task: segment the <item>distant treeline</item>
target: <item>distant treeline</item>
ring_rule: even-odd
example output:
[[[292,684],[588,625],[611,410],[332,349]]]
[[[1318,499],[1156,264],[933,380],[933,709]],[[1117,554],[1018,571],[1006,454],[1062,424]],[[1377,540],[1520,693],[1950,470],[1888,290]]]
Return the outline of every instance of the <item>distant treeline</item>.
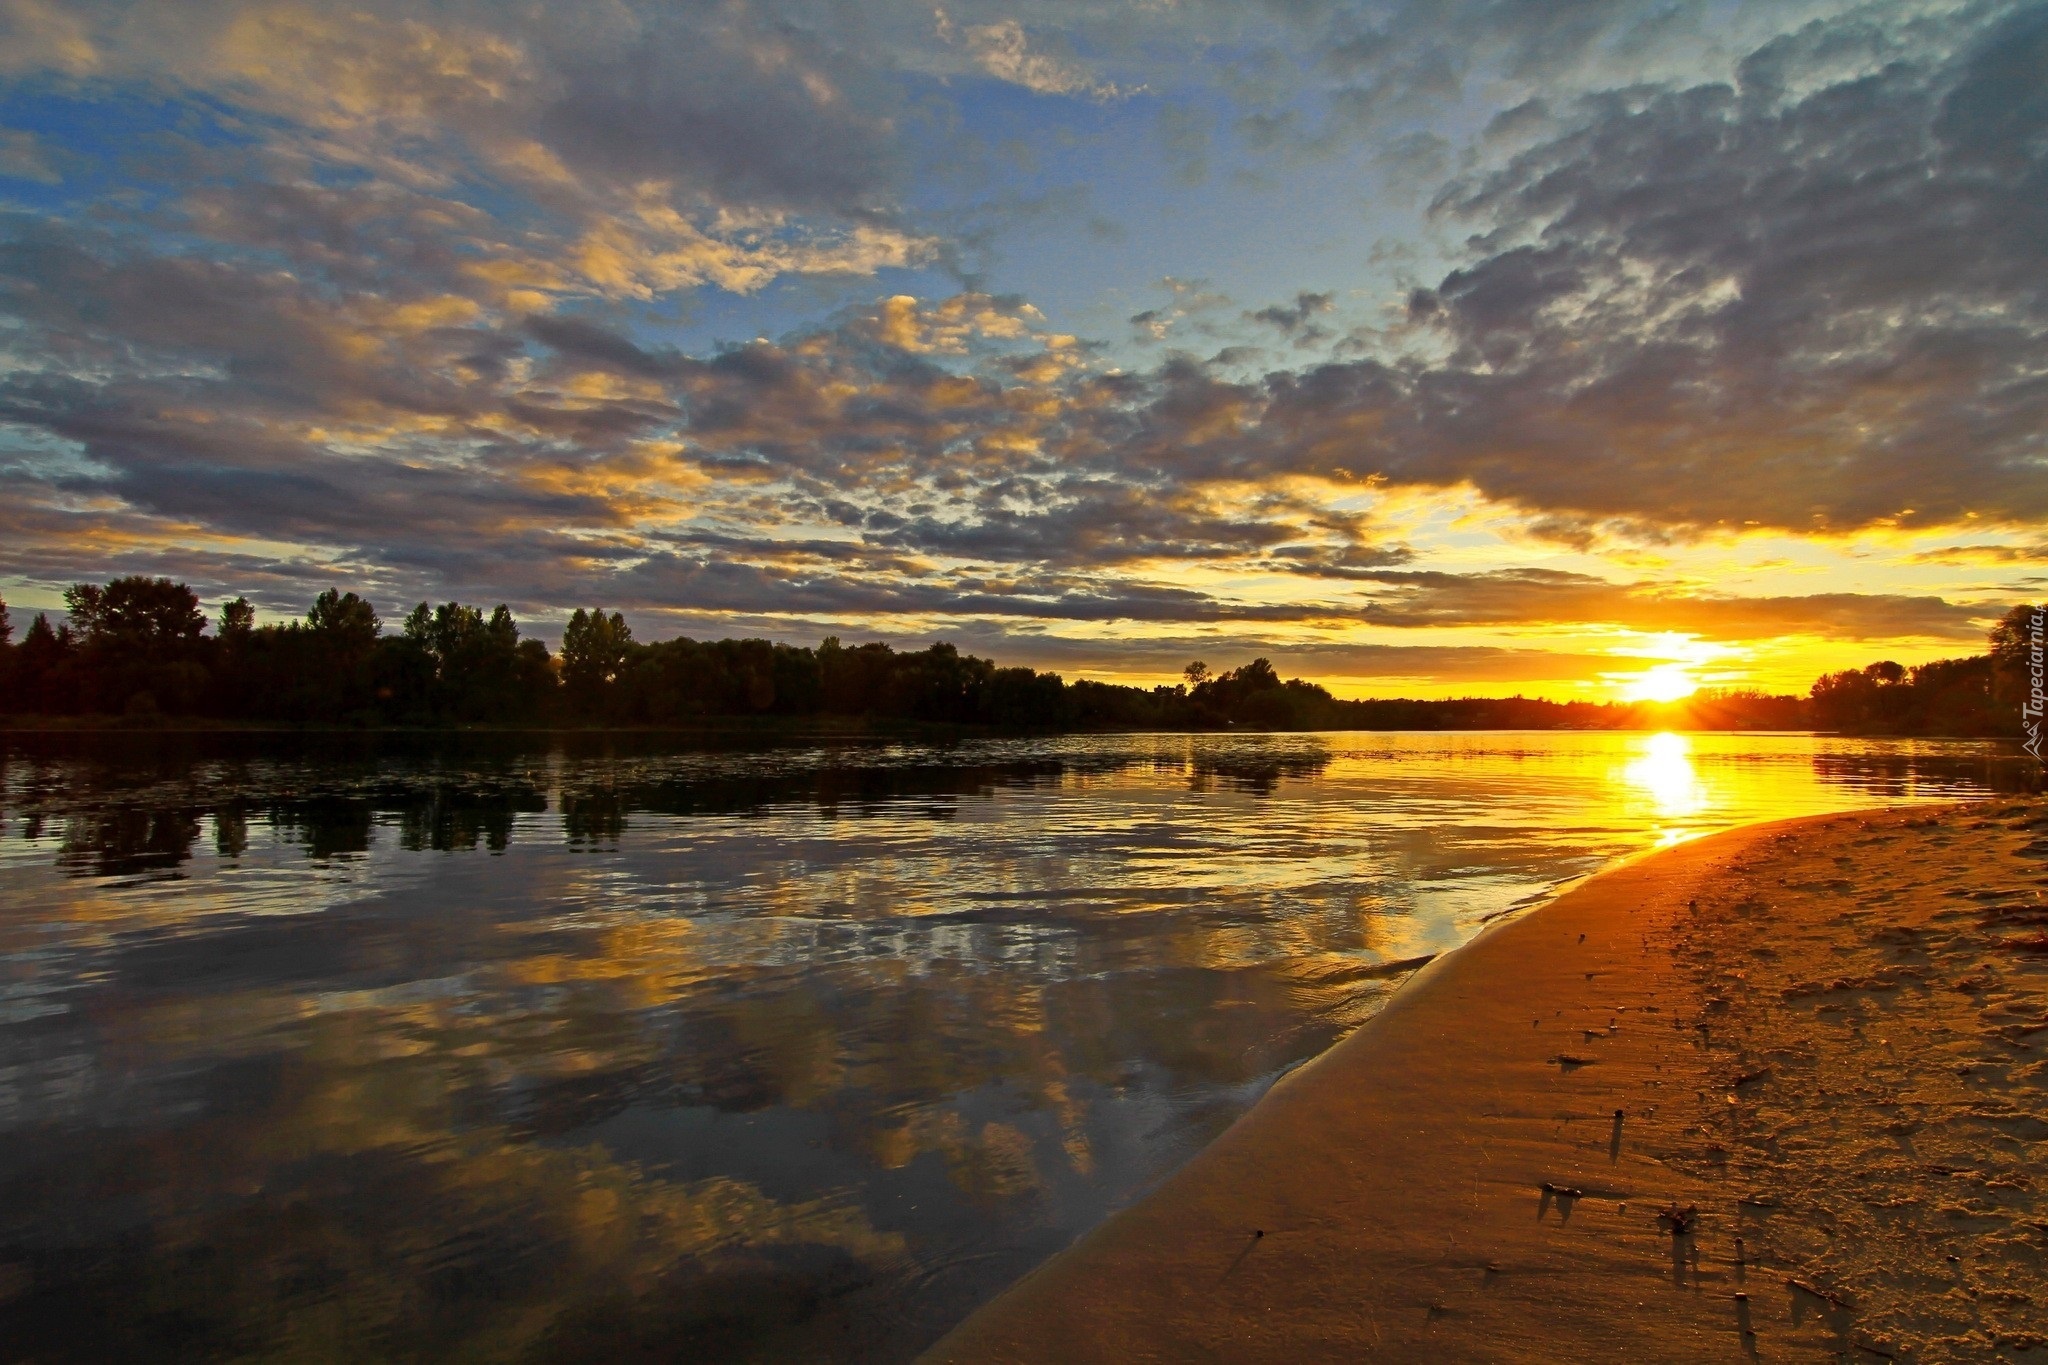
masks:
[[[1860,669],[1825,674],[1812,685],[1806,707],[1812,728],[1864,735],[1999,737],[2021,734],[2020,708],[2027,689],[2027,655],[2030,644],[2030,619],[2045,608],[2024,605],[2012,608],[1989,632],[1987,654],[1934,661],[1909,668],[1892,661],[1878,661]]]
[[[370,604],[353,592],[323,592],[300,621],[258,627],[252,604],[238,597],[209,624],[195,592],[167,578],[130,577],[68,589],[62,625],[39,613],[16,643],[4,603],[0,603],[0,715],[120,717],[140,726],[170,715],[240,722],[377,726],[513,725],[667,727],[735,717],[829,717],[1025,729],[1613,729],[1661,726],[1731,730],[1821,728],[1908,733],[2007,733],[2018,728],[1992,697],[2000,670],[1989,657],[1927,665],[1908,674],[1889,663],[1820,680],[1811,700],[1751,692],[1708,692],[1671,705],[1545,701],[1533,698],[1345,701],[1300,678],[1283,680],[1263,657],[1221,674],[1193,662],[1180,685],[1145,688],[1076,680],[962,654],[948,643],[913,652],[828,638],[814,649],[755,639],[636,641],[621,613],[577,610],[567,624],[559,654],[522,634],[509,608],[420,603],[389,633]],[[1876,699],[1856,710],[1845,700],[1867,694]],[[1999,629],[2019,632],[2017,610]]]

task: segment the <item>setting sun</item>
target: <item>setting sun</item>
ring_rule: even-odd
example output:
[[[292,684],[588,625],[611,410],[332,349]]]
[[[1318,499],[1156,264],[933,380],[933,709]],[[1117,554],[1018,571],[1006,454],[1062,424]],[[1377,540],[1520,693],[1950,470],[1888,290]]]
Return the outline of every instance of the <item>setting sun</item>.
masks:
[[[1699,684],[1691,675],[1686,664],[1675,662],[1653,666],[1626,684],[1622,696],[1629,701],[1673,702],[1691,695],[1698,690]]]

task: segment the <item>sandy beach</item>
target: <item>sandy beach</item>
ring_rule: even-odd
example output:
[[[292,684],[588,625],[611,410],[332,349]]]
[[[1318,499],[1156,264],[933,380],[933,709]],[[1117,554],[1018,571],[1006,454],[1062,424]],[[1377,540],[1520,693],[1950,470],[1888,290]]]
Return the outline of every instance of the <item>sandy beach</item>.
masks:
[[[2048,808],[2038,798],[1832,816],[1750,827],[1670,849],[1612,870],[1426,967],[1365,1027],[1288,1079],[1185,1169],[973,1316],[929,1353],[930,1361],[1296,1361],[1322,1359],[1665,1361],[1771,1359],[2048,1362],[2048,1222],[2033,1172],[2048,1123]]]

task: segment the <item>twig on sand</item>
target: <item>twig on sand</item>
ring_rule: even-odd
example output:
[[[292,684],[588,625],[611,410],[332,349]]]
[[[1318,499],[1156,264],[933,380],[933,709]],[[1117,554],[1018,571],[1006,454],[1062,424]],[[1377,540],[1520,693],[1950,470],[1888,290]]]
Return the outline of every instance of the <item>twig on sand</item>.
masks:
[[[1656,1215],[1658,1223],[1668,1232],[1675,1236],[1686,1236],[1691,1234],[1697,1226],[1699,1211],[1695,1204],[1681,1208],[1673,1201]]]
[[[1848,1310],[1852,1305],[1847,1299],[1840,1295],[1797,1278],[1789,1278],[1786,1282],[1788,1287],[1824,1301],[1837,1310]]]
[[[1251,1233],[1248,1241],[1220,1278],[1226,1280],[1233,1274],[1250,1254],[1262,1241],[1266,1233],[1264,1229],[1256,1229]]]

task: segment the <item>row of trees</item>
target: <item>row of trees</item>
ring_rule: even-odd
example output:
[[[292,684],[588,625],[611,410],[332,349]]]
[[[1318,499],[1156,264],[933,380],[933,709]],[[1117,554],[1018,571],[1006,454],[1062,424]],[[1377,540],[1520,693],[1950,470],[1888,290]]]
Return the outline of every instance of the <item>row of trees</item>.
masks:
[[[0,603],[0,714],[121,715],[139,723],[165,714],[237,720],[368,725],[525,724],[675,725],[724,716],[842,716],[1023,727],[1164,724],[1188,708],[1184,689],[1139,689],[1065,682],[1056,674],[996,666],[944,644],[908,653],[877,643],[845,648],[834,638],[811,650],[756,639],[636,641],[621,614],[579,611],[568,622],[559,656],[522,634],[510,608],[421,603],[388,633],[371,604],[353,592],[325,591],[298,622],[258,626],[247,599],[230,601],[210,624],[190,587],[167,579],[132,577],[66,591],[68,618],[58,625],[39,613],[16,644],[4,603]],[[1231,719],[1213,708],[1212,725]]]
[[[1144,688],[1080,681],[961,654],[948,643],[913,652],[828,638],[814,650],[757,639],[637,641],[622,614],[579,610],[569,619],[558,656],[522,633],[509,608],[420,603],[388,634],[372,605],[353,592],[322,592],[301,621],[259,627],[247,599],[230,601],[210,624],[189,586],[161,578],[132,577],[67,590],[68,620],[56,625],[39,613],[18,642],[0,602],[0,714],[122,715],[140,723],[165,714],[236,720],[363,725],[532,724],[666,726],[719,717],[860,717],[1016,728],[1218,728],[1232,724],[1275,729],[1610,728],[1668,725],[1713,729],[1822,728],[1864,733],[2016,733],[2018,676],[2026,609],[2017,609],[1992,633],[1993,654],[1902,669],[1889,662],[1822,678],[1807,699],[1750,692],[1708,692],[1672,706],[1551,702],[1527,698],[1342,702],[1316,684],[1280,677],[1265,658],[1217,675],[1195,662],[1179,686]]]
[[[487,617],[480,609],[451,602],[437,608],[421,602],[405,619],[398,634],[386,634],[374,607],[355,593],[329,590],[318,597],[302,621],[258,627],[251,603],[239,598],[223,606],[213,633],[193,591],[168,579],[131,577],[104,585],[78,584],[65,593],[69,620],[58,626],[39,613],[16,645],[4,603],[0,603],[0,711],[52,715],[189,715],[303,722],[434,723],[539,719],[557,689],[554,661],[541,641],[522,638],[511,612],[501,605]]]
[[[1989,633],[1987,654],[1934,661],[1909,668],[1888,660],[1823,676],[1813,684],[1807,709],[1813,727],[1855,734],[1930,735],[1998,737],[2020,733],[2020,707],[2029,683],[2026,666],[2032,616],[2047,608],[2021,605],[2010,610]]]

